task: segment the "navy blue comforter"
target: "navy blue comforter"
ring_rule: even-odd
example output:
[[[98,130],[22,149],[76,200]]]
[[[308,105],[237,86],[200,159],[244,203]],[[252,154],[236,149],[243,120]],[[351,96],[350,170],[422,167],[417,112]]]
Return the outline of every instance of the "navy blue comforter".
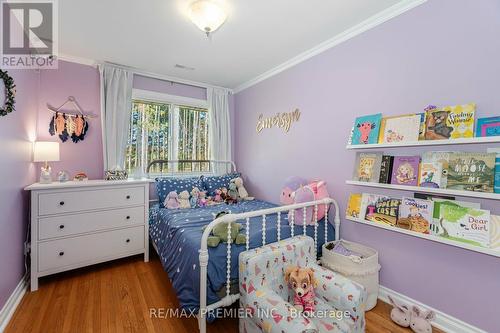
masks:
[[[203,226],[207,225],[214,219],[213,214],[229,209],[233,213],[239,213],[275,207],[276,205],[263,201],[255,200],[253,201],[245,201],[230,206],[223,204],[209,207],[178,210],[169,210],[156,205],[150,209],[150,238],[156,245],[163,266],[166,271],[177,294],[181,307],[187,310],[197,310],[199,306],[199,267],[198,251],[200,247]],[[217,248],[209,248],[208,281],[207,286],[208,304],[218,301],[217,292],[226,285],[226,267],[227,245],[221,243]],[[250,220],[250,248],[262,246],[262,217],[257,217]],[[277,214],[266,216],[266,243],[277,241]],[[245,250],[245,245],[233,245],[231,255],[231,278],[235,281],[238,277],[238,255]],[[291,229],[288,223],[286,212],[281,219],[281,239],[289,237]],[[324,234],[324,222],[320,221],[318,227],[318,244],[323,244]],[[328,230],[328,240],[334,240],[334,227],[329,223]],[[295,234],[303,234],[303,226],[295,226]],[[313,226],[308,226],[307,235],[314,236],[314,230]],[[238,221],[238,223],[245,225],[245,221]]]

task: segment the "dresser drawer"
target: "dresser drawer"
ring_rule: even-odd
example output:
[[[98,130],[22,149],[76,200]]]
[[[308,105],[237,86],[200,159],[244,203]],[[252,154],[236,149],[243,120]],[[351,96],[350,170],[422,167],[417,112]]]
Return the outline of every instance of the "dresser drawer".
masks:
[[[77,266],[91,264],[107,258],[116,257],[120,256],[121,254],[126,255],[132,252],[138,252],[143,249],[145,244],[144,233],[144,227],[140,226],[95,234],[57,240],[39,243],[38,252],[38,266],[39,272],[60,269],[69,266]]]
[[[106,230],[111,228],[124,227],[136,224],[145,224],[145,207],[135,207],[133,208],[124,208],[105,211],[94,212],[90,212],[60,216],[52,216],[38,219],[38,236],[40,240],[73,235],[89,232]]]
[[[106,208],[111,208],[145,204],[145,199],[144,187],[124,187],[122,188],[85,190],[50,193],[43,193],[39,194],[39,205],[38,209],[41,216],[46,215],[64,213],[76,212],[88,210],[94,210]]]

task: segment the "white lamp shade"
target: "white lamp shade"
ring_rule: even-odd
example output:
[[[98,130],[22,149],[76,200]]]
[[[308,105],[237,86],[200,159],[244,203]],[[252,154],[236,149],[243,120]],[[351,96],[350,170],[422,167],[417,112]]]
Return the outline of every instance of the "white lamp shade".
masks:
[[[223,8],[216,3],[209,0],[200,0],[191,4],[189,8],[189,16],[192,21],[198,28],[207,33],[212,32],[216,30],[225,22],[227,15]]]
[[[59,143],[57,142],[41,142],[39,141],[34,143],[34,162],[43,162],[58,161],[60,160]]]

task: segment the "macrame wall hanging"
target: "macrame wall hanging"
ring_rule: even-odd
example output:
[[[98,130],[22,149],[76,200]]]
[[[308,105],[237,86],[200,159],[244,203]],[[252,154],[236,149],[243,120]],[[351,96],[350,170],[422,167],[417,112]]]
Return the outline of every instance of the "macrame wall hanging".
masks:
[[[89,119],[98,117],[89,113],[86,114],[73,96],[69,96],[67,100],[59,107],[55,108],[47,104],[48,110],[54,113],[49,125],[49,132],[52,136],[57,135],[62,142],[66,142],[69,138],[75,143],[84,140],[89,128]],[[74,111],[66,111],[62,108],[69,103],[74,107]]]

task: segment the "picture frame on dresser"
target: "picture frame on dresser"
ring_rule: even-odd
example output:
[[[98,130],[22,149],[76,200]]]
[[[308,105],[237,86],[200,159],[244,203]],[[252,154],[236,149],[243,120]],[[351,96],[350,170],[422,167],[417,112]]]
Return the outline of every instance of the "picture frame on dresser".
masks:
[[[154,180],[142,179],[140,180],[119,180],[115,181],[93,180],[82,182],[73,181],[62,183],[41,184],[37,183],[28,186],[24,189],[31,192],[30,237],[31,247],[31,291],[38,290],[38,279],[44,276],[138,254],[144,254],[144,261],[149,262],[149,235],[148,226],[149,204],[149,184]]]

